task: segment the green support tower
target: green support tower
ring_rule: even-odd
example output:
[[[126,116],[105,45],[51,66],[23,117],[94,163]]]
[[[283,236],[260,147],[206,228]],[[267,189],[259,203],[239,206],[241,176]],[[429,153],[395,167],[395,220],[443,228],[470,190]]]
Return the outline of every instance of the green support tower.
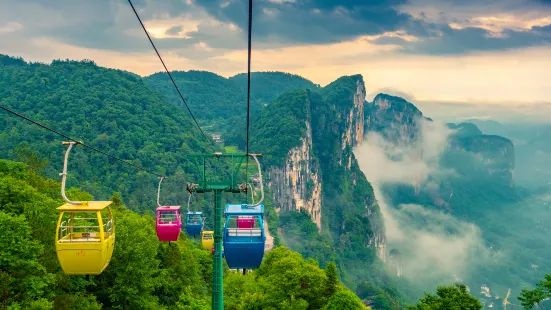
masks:
[[[260,154],[229,154],[216,153],[210,154],[191,155],[196,158],[196,165],[199,167],[202,163],[202,168],[198,168],[202,171],[201,179],[198,184],[188,184],[188,191],[192,192],[201,193],[213,192],[214,196],[214,246],[212,292],[212,310],[224,310],[223,285],[223,263],[222,259],[223,227],[223,215],[222,196],[224,192],[235,193],[240,193],[247,190],[247,186],[242,184],[238,184],[237,177],[243,162],[247,157],[253,155],[259,157],[263,156]],[[211,182],[207,181],[207,170],[206,162],[207,158],[216,158],[219,162],[221,158],[231,158],[231,168],[230,179],[219,182]],[[198,162],[198,158],[202,159],[201,163]]]

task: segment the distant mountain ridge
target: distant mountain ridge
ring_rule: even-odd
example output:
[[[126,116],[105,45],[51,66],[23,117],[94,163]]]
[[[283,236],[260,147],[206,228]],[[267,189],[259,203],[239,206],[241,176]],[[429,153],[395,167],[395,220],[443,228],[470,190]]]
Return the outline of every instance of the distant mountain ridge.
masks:
[[[551,119],[549,124],[534,124],[528,123],[508,124],[504,124],[491,120],[470,120],[468,121],[478,125],[484,133],[498,135],[509,138],[515,146],[516,166],[515,180],[521,185],[533,190],[542,191],[551,190],[551,167],[548,162],[551,162]]]
[[[209,126],[210,130],[227,132],[231,128],[238,127],[244,131],[245,116],[247,109],[247,74],[240,74],[227,78],[211,72],[205,71],[189,70],[191,71],[175,71],[171,73],[192,111],[200,121],[202,126]],[[299,76],[281,72],[251,72],[251,114],[259,113],[262,108],[284,92],[299,88],[315,89],[319,86]],[[143,78],[145,82],[152,90],[157,91],[164,95],[169,101],[183,108],[183,104],[166,73],[160,72]]]

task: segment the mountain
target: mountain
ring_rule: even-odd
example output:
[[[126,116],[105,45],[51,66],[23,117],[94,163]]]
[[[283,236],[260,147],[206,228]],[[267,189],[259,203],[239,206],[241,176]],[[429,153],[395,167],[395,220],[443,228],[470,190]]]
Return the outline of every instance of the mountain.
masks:
[[[551,161],[551,125],[543,127],[535,128],[531,131],[532,135],[526,143],[517,147],[517,161],[518,163],[515,178],[519,184],[540,192],[551,192],[551,167],[549,164]]]
[[[176,109],[159,94],[150,90],[140,78],[122,71],[98,67],[91,61],[67,61],[55,60],[51,64],[27,63],[21,59],[0,55],[0,104],[47,126],[124,160],[145,167],[158,174],[175,176],[164,183],[165,203],[185,201],[187,197],[181,189],[185,186],[185,175],[196,172],[186,156],[192,152],[211,151],[215,149],[203,138],[185,110]],[[115,191],[120,192],[134,210],[151,210],[155,203],[157,178],[83,147],[77,145],[72,152],[68,166],[68,186],[79,186],[99,199],[105,199]],[[0,119],[0,154],[4,158],[27,161],[44,159],[48,163],[42,165],[47,176],[57,179],[62,169],[65,147],[60,144],[65,139],[21,119],[5,113]]]
[[[478,136],[483,134],[483,133],[475,124],[469,123],[461,123],[457,124],[451,123],[447,123],[449,124],[446,124],[449,128],[455,131],[453,135],[455,137],[461,138],[473,136]]]
[[[281,94],[296,89],[315,89],[321,87],[300,76],[283,72],[251,72],[251,100],[260,105],[265,105],[269,104]],[[229,78],[230,81],[232,81],[239,86],[240,90],[245,94],[247,89],[247,73],[241,73]]]
[[[384,247],[384,241],[373,228],[377,220],[377,209],[366,180],[357,169],[351,149],[355,144],[362,141],[362,131],[356,131],[357,128],[364,129],[361,124],[356,124],[357,119],[362,121],[363,101],[354,99],[363,96],[363,82],[360,76],[342,78],[329,85],[318,93],[305,89],[297,90],[284,94],[265,108],[252,127],[251,150],[265,154],[270,189],[274,196],[274,200],[283,211],[306,209],[319,229],[334,233],[336,239],[349,238],[349,231],[341,229],[342,223],[359,220],[367,225],[359,235],[365,239],[356,246],[364,249],[371,242]],[[363,199],[357,202],[347,201],[351,206],[350,214],[341,214],[325,208],[339,203],[325,203],[326,200],[351,198],[352,192],[348,191],[354,187]],[[373,215],[371,220],[365,215],[367,205]],[[351,186],[346,182],[353,182],[356,186]],[[359,206],[358,212],[353,210]]]
[[[184,96],[188,105],[202,126],[212,125],[214,120],[222,127],[235,118],[246,113],[246,95],[235,82],[213,73],[204,71],[176,71],[171,73],[174,79]],[[142,79],[149,88],[162,94],[172,103],[184,109],[186,109],[168,76],[165,72],[159,72]]]
[[[267,173],[266,177],[275,207],[279,214],[279,237],[282,243],[307,256],[319,260],[322,265],[331,260],[337,260],[345,283],[354,288],[361,282],[365,285],[375,285],[380,290],[370,291],[372,295],[363,295],[375,309],[394,309],[404,306],[403,301],[410,301],[407,284],[386,273],[386,267],[378,263],[386,256],[386,243],[383,222],[371,186],[359,167],[352,149],[363,143],[364,121],[365,86],[361,75],[342,77],[320,89],[298,89],[283,94],[267,106],[252,120],[251,137],[251,151],[263,153],[265,157],[264,166]]]
[[[482,131],[487,134],[497,134],[504,135],[504,134],[507,130],[507,126],[499,122],[492,120],[470,119],[463,121],[463,123],[468,123],[473,124],[479,128]]]
[[[422,118],[422,113],[414,105],[402,98],[384,94],[378,94],[374,99],[372,104],[366,104],[365,123],[364,131],[374,131],[379,133],[387,139],[402,144],[407,144],[411,143],[417,139],[417,134],[419,131],[419,123]]]
[[[419,159],[438,160],[445,166],[453,169],[464,176],[472,179],[478,178],[482,175],[490,177],[494,181],[503,181],[513,187],[513,172],[515,164],[515,156],[513,143],[509,139],[495,135],[486,135],[475,125],[471,123],[449,124],[438,126],[429,118],[425,117],[413,104],[401,98],[384,94],[378,94],[366,110],[365,132],[374,132],[379,134],[387,141],[406,148],[413,147]],[[436,151],[442,151],[442,158],[430,158],[440,154],[435,154]],[[433,149],[440,146],[441,150]]]
[[[208,126],[209,131],[221,131],[227,133],[229,129],[237,126],[240,133],[245,131],[247,94],[247,74],[241,74],[228,78],[209,72],[192,70],[187,72],[177,71],[171,73],[176,83],[182,92],[190,108],[202,126]],[[251,113],[258,113],[262,108],[284,92],[297,88],[316,88],[317,86],[310,81],[298,76],[281,72],[252,72],[251,77]],[[144,77],[144,82],[153,90],[160,92],[171,102],[181,107],[185,108],[178,94],[166,73],[160,72]]]

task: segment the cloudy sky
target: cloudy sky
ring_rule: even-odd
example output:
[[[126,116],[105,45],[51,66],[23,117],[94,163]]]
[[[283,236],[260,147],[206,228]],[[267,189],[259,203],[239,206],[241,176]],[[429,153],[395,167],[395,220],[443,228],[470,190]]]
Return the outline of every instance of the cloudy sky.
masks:
[[[551,0],[254,0],[253,48],[252,71],[284,71],[299,74],[323,86],[342,75],[361,73],[364,77],[369,99],[381,92],[404,96],[420,107],[429,117],[448,120],[461,118],[532,119],[542,121],[551,120]],[[0,0],[0,53],[22,57],[28,61],[48,62],[57,58],[90,59],[103,66],[123,69],[143,75],[161,71],[162,67],[126,0]],[[226,77],[246,71],[247,41],[247,0],[132,0],[170,70],[208,70]]]

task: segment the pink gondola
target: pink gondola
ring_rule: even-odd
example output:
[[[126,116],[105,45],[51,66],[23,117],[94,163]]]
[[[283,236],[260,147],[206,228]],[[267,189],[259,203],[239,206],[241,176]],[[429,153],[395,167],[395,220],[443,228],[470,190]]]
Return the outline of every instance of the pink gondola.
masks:
[[[163,242],[177,241],[179,237],[181,229],[181,219],[180,206],[159,206],[156,210],[156,229],[157,235],[160,241]]]
[[[254,228],[254,217],[252,216],[237,216],[236,218],[237,228],[240,229],[250,229]]]

